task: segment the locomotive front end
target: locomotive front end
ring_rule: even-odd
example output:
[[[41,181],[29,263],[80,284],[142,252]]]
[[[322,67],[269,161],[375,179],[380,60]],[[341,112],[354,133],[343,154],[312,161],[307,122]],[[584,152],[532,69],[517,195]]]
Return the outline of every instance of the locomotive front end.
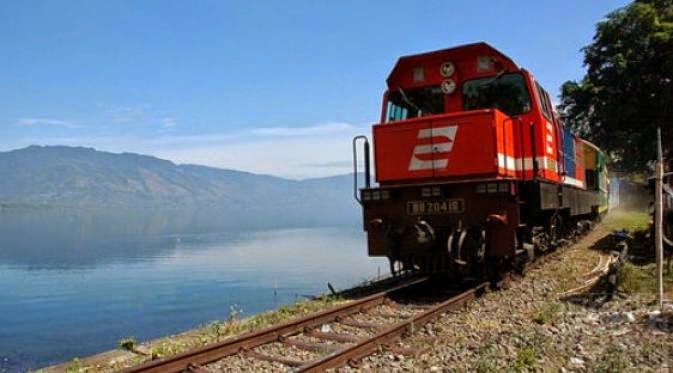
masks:
[[[531,101],[525,75],[510,59],[483,42],[456,48],[400,58],[387,80],[388,88],[384,95],[380,123],[373,126],[375,174],[378,186],[360,189],[358,199],[363,207],[363,224],[368,237],[369,256],[388,256],[394,273],[403,270],[458,273],[483,270],[485,263],[497,258],[514,256],[517,248],[517,225],[520,220],[516,160],[516,137],[529,136],[518,116],[531,111]]]
[[[513,143],[515,122],[498,110],[487,109],[437,115],[430,118],[416,118],[394,124],[374,125],[374,134],[377,187],[361,189],[360,196],[364,213],[364,228],[368,235],[369,256],[387,256],[394,270],[418,270],[426,272],[461,272],[480,270],[489,259],[514,255],[516,224],[519,220]]]

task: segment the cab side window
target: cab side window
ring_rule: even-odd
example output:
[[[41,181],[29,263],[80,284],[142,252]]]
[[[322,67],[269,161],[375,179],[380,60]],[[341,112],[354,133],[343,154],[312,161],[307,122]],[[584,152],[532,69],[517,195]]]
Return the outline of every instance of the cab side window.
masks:
[[[536,80],[536,87],[538,95],[541,110],[544,116],[551,121],[553,120],[551,103],[550,104],[549,99],[544,89],[543,89]]]

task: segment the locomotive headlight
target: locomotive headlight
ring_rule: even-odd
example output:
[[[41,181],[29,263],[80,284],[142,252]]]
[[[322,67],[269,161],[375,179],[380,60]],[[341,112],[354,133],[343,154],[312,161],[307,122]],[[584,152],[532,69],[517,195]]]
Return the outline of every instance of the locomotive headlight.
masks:
[[[443,63],[440,67],[440,72],[443,77],[447,78],[452,76],[455,72],[455,66],[452,62],[448,61]]]
[[[432,187],[432,195],[433,197],[437,197],[441,196],[441,191],[440,187]]]
[[[370,201],[372,196],[370,191],[362,191],[362,200],[365,201]]]
[[[373,200],[377,201],[381,199],[381,195],[379,191],[373,191],[372,194],[372,200]]]
[[[431,197],[432,193],[432,191],[430,187],[424,187],[422,188],[421,189],[421,197]]]
[[[441,84],[441,89],[444,94],[449,95],[455,92],[456,88],[456,84],[454,80],[452,79],[445,79]]]
[[[386,190],[382,191],[381,192],[381,198],[382,200],[386,200],[390,199],[390,191]]]

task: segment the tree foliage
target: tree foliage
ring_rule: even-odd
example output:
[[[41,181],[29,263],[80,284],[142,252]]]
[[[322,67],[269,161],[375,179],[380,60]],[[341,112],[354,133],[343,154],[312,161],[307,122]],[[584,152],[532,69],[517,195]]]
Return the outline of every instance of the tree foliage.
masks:
[[[583,48],[585,65],[588,71],[581,81],[567,81],[562,87],[561,102],[558,108],[565,122],[578,133],[606,150],[616,168],[625,171],[642,171],[656,156],[655,150],[656,128],[661,126],[664,156],[673,157],[673,0],[638,0],[611,13],[596,26],[596,32],[591,44]]]

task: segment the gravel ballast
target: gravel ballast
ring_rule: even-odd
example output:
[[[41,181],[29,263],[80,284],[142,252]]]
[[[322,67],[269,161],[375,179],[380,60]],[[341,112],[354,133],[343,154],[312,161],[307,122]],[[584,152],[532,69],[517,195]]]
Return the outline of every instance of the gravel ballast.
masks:
[[[673,354],[673,335],[669,316],[653,312],[652,294],[617,296],[606,302],[604,294],[591,292],[596,288],[574,295],[561,295],[566,291],[580,286],[585,280],[584,274],[591,272],[599,261],[599,257],[609,255],[591,247],[610,232],[603,226],[599,226],[577,243],[552,253],[519,279],[511,282],[508,289],[486,294],[462,309],[445,314],[433,323],[428,324],[411,337],[404,340],[405,345],[426,350],[419,357],[407,357],[385,352],[366,357],[358,368],[344,367],[337,371],[346,372],[357,370],[370,371],[469,372],[526,371],[588,371],[605,372],[628,371],[670,371]]]

